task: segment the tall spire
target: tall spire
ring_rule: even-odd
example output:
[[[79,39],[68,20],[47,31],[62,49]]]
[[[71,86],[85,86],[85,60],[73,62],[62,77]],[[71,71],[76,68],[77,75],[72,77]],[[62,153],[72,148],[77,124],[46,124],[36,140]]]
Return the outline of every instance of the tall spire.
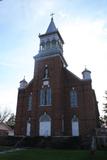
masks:
[[[51,16],[52,16],[51,19],[51,21],[46,32],[47,33],[49,33],[57,31],[57,29],[54,23],[53,17],[53,13]]]

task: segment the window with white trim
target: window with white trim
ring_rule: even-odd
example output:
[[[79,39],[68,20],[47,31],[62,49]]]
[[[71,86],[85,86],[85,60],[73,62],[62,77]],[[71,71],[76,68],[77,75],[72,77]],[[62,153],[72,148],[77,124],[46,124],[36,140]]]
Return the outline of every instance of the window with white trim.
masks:
[[[41,89],[40,92],[40,106],[49,105],[51,105],[51,88],[49,87],[45,87]]]
[[[76,90],[71,90],[70,93],[70,103],[71,107],[77,107],[78,105],[77,93]]]

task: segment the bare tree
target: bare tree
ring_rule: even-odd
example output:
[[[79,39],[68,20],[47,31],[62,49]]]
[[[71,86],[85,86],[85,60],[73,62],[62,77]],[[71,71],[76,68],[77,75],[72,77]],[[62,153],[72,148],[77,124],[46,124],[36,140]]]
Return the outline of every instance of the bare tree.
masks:
[[[107,123],[107,89],[105,92],[105,97],[104,97],[105,99],[105,103],[103,104],[104,106],[103,110],[104,112],[104,122]]]
[[[14,113],[12,113],[6,122],[7,125],[13,129],[14,129],[15,125],[15,121],[16,117]]]
[[[10,117],[11,113],[9,110],[5,109],[4,111],[0,111],[0,124],[2,122],[6,122],[6,120]]]

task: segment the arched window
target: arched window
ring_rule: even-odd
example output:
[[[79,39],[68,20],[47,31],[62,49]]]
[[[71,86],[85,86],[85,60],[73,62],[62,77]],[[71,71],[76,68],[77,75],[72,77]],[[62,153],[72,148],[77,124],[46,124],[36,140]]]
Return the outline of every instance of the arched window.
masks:
[[[78,119],[76,115],[73,115],[71,123],[72,123],[72,127],[71,125],[72,129],[72,136],[79,136],[79,123]]]
[[[59,39],[58,44],[59,48],[62,49],[63,47],[62,43]]]
[[[40,117],[39,122],[39,136],[51,136],[51,120],[50,116],[45,113]]]
[[[31,92],[28,98],[28,110],[29,112],[32,108],[32,92]]]
[[[77,97],[77,93],[76,90],[73,89],[70,93],[70,101],[71,107],[77,107],[78,105]]]
[[[40,50],[43,50],[41,51],[45,50],[45,42],[42,42],[40,45]]]
[[[49,115],[45,113],[40,117],[39,121],[42,122],[51,121],[51,119]]]
[[[55,48],[56,46],[56,40],[52,40],[52,47]]]
[[[51,105],[51,88],[49,87],[45,87],[41,89],[40,92],[40,106],[41,106],[44,105],[42,106],[47,105]]]
[[[49,49],[50,47],[50,41],[47,41],[46,44],[46,49]]]

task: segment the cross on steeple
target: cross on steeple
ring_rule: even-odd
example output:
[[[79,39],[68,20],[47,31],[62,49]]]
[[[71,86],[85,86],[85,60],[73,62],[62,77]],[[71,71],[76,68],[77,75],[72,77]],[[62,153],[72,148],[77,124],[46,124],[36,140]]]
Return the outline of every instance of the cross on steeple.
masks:
[[[56,14],[52,13],[50,14],[51,18],[52,19],[54,18],[52,17]]]

